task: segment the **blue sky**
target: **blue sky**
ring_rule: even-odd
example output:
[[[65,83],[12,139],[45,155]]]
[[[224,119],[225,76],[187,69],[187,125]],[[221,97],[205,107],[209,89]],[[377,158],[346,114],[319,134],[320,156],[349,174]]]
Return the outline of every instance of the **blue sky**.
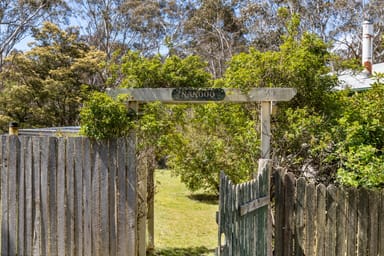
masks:
[[[30,47],[28,47],[28,43],[30,43],[34,41],[34,40],[31,35],[27,35],[25,38],[18,43],[16,44],[14,48],[17,50],[26,51],[30,49]],[[80,26],[81,24],[81,20],[77,17],[70,17],[69,19],[69,23],[71,23],[67,26]]]

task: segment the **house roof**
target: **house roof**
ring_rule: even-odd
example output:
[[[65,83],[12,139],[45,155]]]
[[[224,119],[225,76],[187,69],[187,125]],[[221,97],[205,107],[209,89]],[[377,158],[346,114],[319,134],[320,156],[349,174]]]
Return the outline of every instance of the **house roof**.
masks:
[[[78,136],[80,130],[80,126],[69,126],[67,127],[49,127],[45,128],[25,129],[19,129],[19,135],[40,136],[56,136],[60,135],[62,136],[67,135],[74,136]]]
[[[339,90],[341,90],[349,88],[354,91],[360,91],[369,89],[373,83],[378,80],[373,76],[368,74],[367,71],[363,71],[358,73],[355,71],[346,70],[348,71],[344,71],[338,75],[339,85],[334,89]],[[377,64],[372,64],[373,74],[378,73],[384,73],[384,63],[379,63]]]

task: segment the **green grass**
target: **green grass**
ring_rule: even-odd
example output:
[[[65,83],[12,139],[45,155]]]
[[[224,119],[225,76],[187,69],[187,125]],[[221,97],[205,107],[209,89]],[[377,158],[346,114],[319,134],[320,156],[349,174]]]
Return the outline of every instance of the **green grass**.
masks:
[[[156,250],[155,255],[183,256],[214,255],[214,251],[217,245],[217,232],[218,228],[215,220],[218,207],[217,197],[197,193],[193,194],[186,189],[185,185],[180,182],[179,178],[172,176],[169,170],[160,170],[155,173],[155,178],[157,182],[157,192],[155,196],[155,244]]]

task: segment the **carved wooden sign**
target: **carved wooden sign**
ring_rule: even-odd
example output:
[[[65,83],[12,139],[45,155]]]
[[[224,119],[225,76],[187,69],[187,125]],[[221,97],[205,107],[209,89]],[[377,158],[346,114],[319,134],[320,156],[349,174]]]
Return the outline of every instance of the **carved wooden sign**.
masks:
[[[173,88],[172,91],[171,95],[173,100],[178,101],[187,101],[185,102],[192,101],[223,101],[226,95],[224,90],[220,88]]]

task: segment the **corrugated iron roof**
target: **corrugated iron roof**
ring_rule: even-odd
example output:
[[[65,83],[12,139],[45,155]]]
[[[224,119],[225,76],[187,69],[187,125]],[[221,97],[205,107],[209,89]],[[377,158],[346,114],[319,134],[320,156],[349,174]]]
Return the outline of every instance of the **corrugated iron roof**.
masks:
[[[52,127],[46,128],[26,129],[19,129],[19,135],[40,136],[79,136],[80,127],[78,126],[70,126],[66,127]]]
[[[357,73],[354,71],[344,71],[338,75],[339,84],[340,85],[335,88],[337,90],[341,90],[349,88],[354,91],[361,91],[369,89],[373,83],[377,80],[374,76],[371,76],[365,71]],[[378,73],[384,73],[384,63],[373,64],[373,74]]]

